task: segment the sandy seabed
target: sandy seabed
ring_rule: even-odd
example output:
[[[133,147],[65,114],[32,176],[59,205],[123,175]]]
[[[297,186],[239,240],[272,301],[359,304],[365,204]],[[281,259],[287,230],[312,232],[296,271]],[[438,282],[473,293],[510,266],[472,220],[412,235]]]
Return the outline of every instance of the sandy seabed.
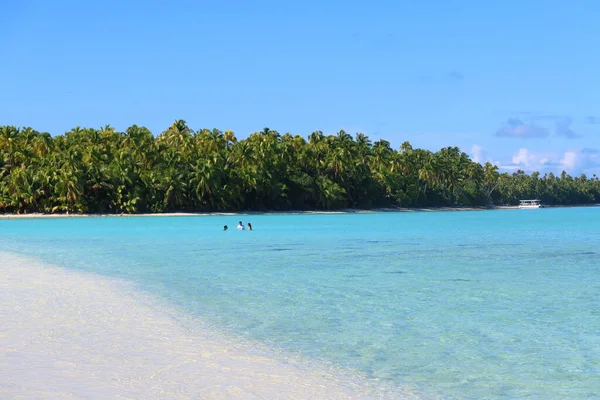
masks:
[[[243,341],[230,339],[209,329],[191,328],[175,310],[170,311],[139,291],[130,283],[92,274],[61,269],[10,253],[0,252],[0,399],[246,399],[374,399],[384,398],[417,399],[417,393],[408,387],[393,391],[369,384],[366,379],[325,368],[319,369],[298,359],[277,357]]]

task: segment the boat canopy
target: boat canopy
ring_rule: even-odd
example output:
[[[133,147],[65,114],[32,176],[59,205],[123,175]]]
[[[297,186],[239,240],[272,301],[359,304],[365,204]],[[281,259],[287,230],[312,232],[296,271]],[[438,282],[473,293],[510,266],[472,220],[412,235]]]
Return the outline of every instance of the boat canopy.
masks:
[[[534,199],[532,200],[520,200],[520,203],[523,204],[539,204],[540,202],[540,200]]]

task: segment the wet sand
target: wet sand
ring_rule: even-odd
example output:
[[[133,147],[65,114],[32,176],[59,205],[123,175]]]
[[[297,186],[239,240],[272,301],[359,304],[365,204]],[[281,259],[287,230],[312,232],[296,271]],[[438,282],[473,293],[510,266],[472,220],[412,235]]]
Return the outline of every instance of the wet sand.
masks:
[[[327,368],[319,369],[298,358],[280,357],[263,351],[260,346],[229,338],[198,325],[192,328],[182,315],[159,304],[149,296],[139,292],[129,283],[91,274],[60,269],[9,253],[0,253],[0,399],[327,399],[419,398],[408,388],[386,391],[355,375]]]

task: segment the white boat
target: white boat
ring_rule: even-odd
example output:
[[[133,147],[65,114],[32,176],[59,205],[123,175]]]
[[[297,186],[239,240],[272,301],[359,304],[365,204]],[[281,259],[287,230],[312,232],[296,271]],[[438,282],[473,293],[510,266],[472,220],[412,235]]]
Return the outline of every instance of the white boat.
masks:
[[[542,206],[540,200],[520,200],[519,208],[522,209],[534,209],[541,208]]]

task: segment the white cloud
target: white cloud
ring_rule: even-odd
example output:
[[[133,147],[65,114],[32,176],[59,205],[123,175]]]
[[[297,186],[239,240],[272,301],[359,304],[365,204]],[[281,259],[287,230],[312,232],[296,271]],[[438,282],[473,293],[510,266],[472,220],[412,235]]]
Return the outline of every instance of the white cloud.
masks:
[[[593,149],[585,149],[566,151],[560,161],[561,165],[563,165],[565,170],[570,173],[574,172],[581,173],[596,173],[600,172],[600,151]]]
[[[559,175],[563,170],[573,176],[578,176],[582,174],[589,176],[595,174],[600,176],[600,149],[590,148],[573,148],[562,151],[538,151],[523,147],[520,148],[511,155],[507,157],[497,158],[498,154],[493,154],[481,145],[477,144],[472,144],[469,155],[472,161],[484,165],[487,161],[499,167],[500,170],[511,173],[517,170],[522,170],[529,174],[533,172],[538,172],[544,174],[552,172]]]
[[[471,148],[470,158],[474,162],[478,163],[482,165],[489,162],[495,165],[500,165],[500,162],[493,159],[487,151],[481,146],[475,143]]]
[[[483,147],[479,145],[476,144],[472,146],[471,153],[471,160],[477,163],[482,163],[484,162],[483,151]]]
[[[561,173],[563,170],[572,175],[579,175],[582,173],[598,173],[600,170],[600,151],[593,149],[572,149],[561,152],[538,152],[532,151],[526,148],[520,148],[512,157],[510,163],[500,165],[500,168],[511,171],[519,169],[529,173],[536,171],[542,173]]]
[[[529,150],[526,148],[520,148],[518,152],[519,153],[514,154],[512,158],[512,163],[518,165],[522,165],[526,166],[526,167],[530,165],[530,161],[535,161],[536,156],[532,154],[530,154]]]
[[[499,168],[507,170],[515,170],[520,169],[526,172],[532,172],[536,171],[543,172],[553,165],[553,161],[556,157],[556,154],[543,152],[533,152],[526,148],[520,148],[517,152],[513,154],[509,163],[500,163]]]
[[[566,169],[572,170],[576,168],[580,160],[579,156],[576,152],[572,151],[566,151],[560,161],[561,165],[565,166],[565,170]]]

